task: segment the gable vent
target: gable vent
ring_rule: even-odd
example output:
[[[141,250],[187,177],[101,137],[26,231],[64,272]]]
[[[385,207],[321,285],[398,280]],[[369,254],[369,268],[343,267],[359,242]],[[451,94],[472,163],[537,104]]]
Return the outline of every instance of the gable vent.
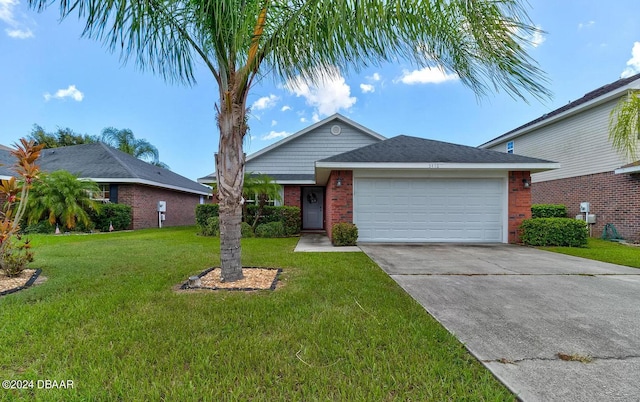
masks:
[[[338,125],[333,125],[330,130],[332,135],[337,135],[341,134],[341,127]]]

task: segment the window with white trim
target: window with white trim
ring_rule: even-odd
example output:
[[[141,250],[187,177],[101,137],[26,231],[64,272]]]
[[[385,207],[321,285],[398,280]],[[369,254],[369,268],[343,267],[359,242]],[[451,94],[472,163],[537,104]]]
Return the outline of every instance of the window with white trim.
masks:
[[[514,152],[514,141],[508,141],[506,145],[506,152],[509,154],[513,154]]]

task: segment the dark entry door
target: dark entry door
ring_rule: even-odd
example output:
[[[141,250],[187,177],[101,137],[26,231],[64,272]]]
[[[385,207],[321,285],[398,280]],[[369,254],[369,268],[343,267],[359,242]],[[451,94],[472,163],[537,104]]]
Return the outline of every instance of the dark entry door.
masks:
[[[324,187],[303,187],[302,192],[302,201],[303,217],[302,228],[308,230],[323,229],[323,216],[324,194]]]

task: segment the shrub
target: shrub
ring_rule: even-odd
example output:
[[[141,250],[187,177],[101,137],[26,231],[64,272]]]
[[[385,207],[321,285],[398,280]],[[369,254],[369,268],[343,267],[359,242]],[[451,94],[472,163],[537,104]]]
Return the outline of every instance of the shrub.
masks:
[[[217,217],[209,217],[207,220],[205,225],[199,226],[201,225],[198,226],[200,230],[200,234],[204,236],[218,236],[219,234],[219,218]]]
[[[521,234],[520,238],[525,245],[536,246],[556,246],[583,247],[587,245],[588,231],[587,225],[584,221],[568,218],[538,218],[523,221],[520,227]]]
[[[258,225],[274,222],[280,222],[283,224],[285,232],[285,236],[290,236],[298,234],[301,228],[301,216],[299,207],[281,206],[265,206],[258,221]],[[248,220],[252,223],[252,217],[256,216],[258,206],[253,205],[249,205],[246,209],[247,216],[244,217],[245,221]]]
[[[355,246],[358,236],[358,230],[355,224],[351,223],[344,222],[335,224],[332,228],[332,239],[333,245],[338,246]]]
[[[90,214],[91,221],[95,224],[95,228],[101,231],[109,231],[111,225],[113,225],[114,230],[124,230],[130,228],[132,217],[132,210],[131,206],[123,204],[116,204],[110,203],[108,204],[103,204],[99,210]]]
[[[14,238],[21,241],[20,236],[16,236],[6,239],[4,246],[2,249],[2,255],[0,255],[0,267],[8,277],[14,277],[20,275],[26,267],[28,263],[33,262],[34,258],[33,252],[30,249],[30,245],[28,241],[20,242],[14,242]]]
[[[565,205],[559,204],[533,204],[531,207],[532,214],[532,218],[567,218],[567,209]]]
[[[256,227],[255,233],[256,237],[269,238],[281,237],[285,237],[285,230],[284,225],[280,222],[271,222],[269,223],[261,224]]]
[[[196,206],[196,213],[195,211],[196,219],[196,225],[202,227],[207,225],[207,222],[210,217],[218,217],[219,213],[219,208],[218,204],[200,204]]]
[[[255,235],[251,226],[251,225],[245,222],[241,222],[241,237],[244,238],[250,238],[255,237]]]
[[[21,231],[24,234],[50,234],[55,232],[55,225],[53,225],[47,221],[41,221],[31,225],[24,225]]]

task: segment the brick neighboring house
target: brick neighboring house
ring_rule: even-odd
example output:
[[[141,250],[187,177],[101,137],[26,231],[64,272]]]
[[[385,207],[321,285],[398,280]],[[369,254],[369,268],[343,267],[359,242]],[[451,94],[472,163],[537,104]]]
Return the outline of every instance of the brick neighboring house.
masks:
[[[210,189],[189,179],[163,168],[157,167],[102,143],[96,143],[48,149],[43,150],[38,161],[42,171],[47,172],[66,170],[83,179],[89,179],[97,183],[101,190],[100,194],[94,195],[96,200],[128,205],[132,207],[132,229],[154,228],[159,226],[157,207],[158,201],[166,201],[166,209],[164,226],[174,226],[193,225],[195,221],[195,209],[197,205],[205,202],[210,194]],[[7,150],[0,150],[0,162],[6,165],[5,170],[16,162]],[[0,175],[12,172],[0,170]]]
[[[336,114],[247,157],[246,171],[271,176],[282,186],[284,204],[301,207],[303,230],[326,230],[329,237],[334,223],[352,222],[358,225],[360,242],[518,242],[517,228],[521,221],[530,216],[530,173],[556,168],[557,164],[549,161],[408,136],[399,136],[388,139],[340,115]],[[214,183],[214,174],[198,180],[202,183]]]
[[[596,214],[596,222],[593,226],[592,235],[596,237],[601,235],[605,224],[612,223],[623,237],[630,240],[640,241],[640,161],[628,161],[614,149],[609,140],[609,122],[612,109],[631,91],[640,91],[640,74],[618,80],[588,93],[579,99],[557,109],[504,134],[480,146],[481,148],[558,161],[560,169],[532,174],[532,203],[543,203],[566,204],[570,216],[579,215],[580,202],[590,202],[590,213]]]

